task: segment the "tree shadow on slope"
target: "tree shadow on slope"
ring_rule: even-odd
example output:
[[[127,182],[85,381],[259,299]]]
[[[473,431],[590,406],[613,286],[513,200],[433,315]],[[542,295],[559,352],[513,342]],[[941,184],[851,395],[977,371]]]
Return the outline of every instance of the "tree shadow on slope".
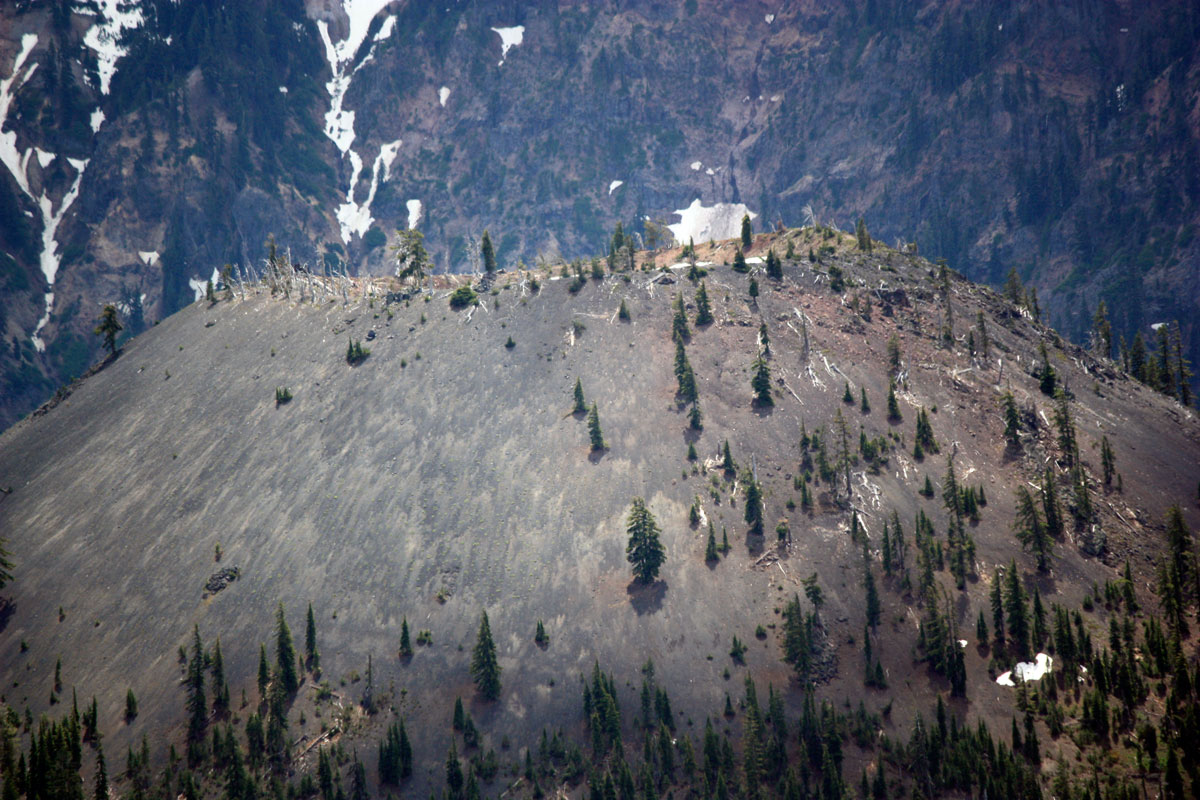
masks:
[[[661,609],[664,598],[668,588],[667,582],[663,580],[657,580],[650,584],[645,584],[635,579],[627,585],[627,591],[631,604],[638,616],[656,612]]]

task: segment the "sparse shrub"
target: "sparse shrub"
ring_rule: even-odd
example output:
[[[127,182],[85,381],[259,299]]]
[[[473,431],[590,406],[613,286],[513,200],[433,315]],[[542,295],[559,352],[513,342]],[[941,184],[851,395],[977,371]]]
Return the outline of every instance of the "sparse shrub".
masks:
[[[276,406],[288,403],[293,399],[293,395],[289,387],[277,387],[275,390],[275,402]]]
[[[468,285],[464,285],[457,288],[451,295],[449,300],[449,304],[451,308],[459,309],[478,302],[477,296],[473,289]],[[422,322],[424,322],[424,315],[422,315]]]
[[[363,362],[370,354],[370,350],[362,346],[361,341],[350,338],[348,342],[348,346],[346,354],[346,361],[350,366],[355,366]]]
[[[505,346],[507,349],[511,349],[515,347],[515,342],[510,335],[507,339]]]

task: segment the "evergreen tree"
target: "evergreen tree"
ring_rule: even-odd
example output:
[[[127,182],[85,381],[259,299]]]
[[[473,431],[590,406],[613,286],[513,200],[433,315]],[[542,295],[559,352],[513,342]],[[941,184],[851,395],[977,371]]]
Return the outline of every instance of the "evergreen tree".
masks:
[[[733,474],[736,470],[736,465],[731,454],[731,450],[728,439],[725,439],[722,451],[722,470],[727,474]]]
[[[703,431],[702,416],[698,400],[694,400],[689,415],[689,424],[692,430]]]
[[[763,513],[762,488],[752,473],[748,472],[743,477],[745,484],[744,520],[750,525],[750,533],[756,535],[762,535],[763,529]]]
[[[287,695],[292,695],[298,690],[300,682],[297,667],[297,659],[291,634],[286,622],[283,604],[279,603],[277,608],[276,621],[276,664],[282,687]]]
[[[714,527],[710,521],[708,528],[708,535],[705,553],[705,560],[710,563],[718,560],[717,543],[716,543]]]
[[[1104,300],[1100,298],[1093,320],[1093,346],[1103,358],[1111,358],[1113,341],[1111,324],[1107,318],[1107,310]]]
[[[400,658],[410,657],[413,653],[410,637],[409,627],[406,616],[402,618],[402,624],[400,636],[399,652]]]
[[[605,450],[606,446],[601,430],[597,406],[595,402],[593,402],[587,416],[587,422],[592,452],[593,451]]]
[[[741,241],[742,247],[747,249],[752,246],[752,230],[751,221],[748,213],[743,216],[741,223]]]
[[[773,249],[769,249],[766,260],[766,273],[768,277],[774,280],[781,280],[783,276],[782,267],[782,262],[775,254]]]
[[[115,343],[116,337],[123,328],[119,320],[116,307],[107,303],[102,310],[102,314],[93,333],[104,338],[104,344],[111,354],[115,354]]]
[[[989,595],[995,636],[995,644],[997,651],[1005,646],[1005,626],[1003,592],[1003,570],[999,568],[994,571]]]
[[[208,709],[204,688],[205,682],[204,674],[205,670],[204,652],[197,625],[193,632],[192,653],[188,667],[185,681],[187,688],[187,706],[189,714],[188,741],[189,763],[194,766],[202,758]]]
[[[129,723],[138,716],[138,704],[136,696],[131,687],[127,691],[124,716],[126,723]]]
[[[211,675],[213,688],[212,711],[216,714],[222,714],[228,712],[230,705],[230,693],[224,670],[223,658],[219,637],[215,642],[211,658]]]
[[[574,387],[573,394],[574,400],[573,413],[585,413],[587,410],[585,403],[583,391],[580,379],[578,377]]]
[[[748,288],[748,294],[752,302],[756,300],[759,295],[759,286],[756,278],[752,276],[749,281]]]
[[[861,413],[866,414],[870,413],[871,407],[865,391],[865,387],[860,387],[860,409]]]
[[[319,669],[319,655],[316,644],[316,627],[314,614],[311,603],[309,602],[306,619],[306,629],[305,642],[306,662],[311,670],[315,671]]]
[[[494,251],[489,232],[485,229],[482,236],[481,245],[481,254],[484,268],[486,273],[490,274],[495,272],[496,268],[496,260]]]
[[[478,691],[486,700],[494,700],[499,697],[501,689],[501,668],[498,662],[487,613],[485,609],[481,615],[481,621],[476,643],[472,655],[470,670]]]
[[[699,326],[713,323],[713,317],[711,311],[710,303],[705,283],[702,280],[696,292],[695,299],[697,308],[695,324]]]
[[[740,247],[738,247],[735,252],[732,264],[733,271],[744,274],[749,272],[749,268],[745,259],[744,253]]]
[[[109,788],[107,768],[102,745],[103,744],[97,743],[96,752],[96,764],[94,782],[94,800],[109,800]],[[10,776],[5,782],[7,784],[14,781]]]
[[[1070,412],[1069,401],[1065,393],[1060,388],[1055,395],[1056,405],[1054,415],[1055,424],[1058,431],[1058,443],[1065,462],[1068,466],[1075,464],[1078,460],[1078,451],[1075,428]]]
[[[1137,379],[1143,382],[1147,382],[1147,356],[1145,344],[1141,331],[1137,331],[1133,343],[1129,351],[1128,357],[1130,373]]]
[[[903,418],[899,408],[895,392],[895,381],[889,382],[889,388],[887,400],[887,406],[888,410],[887,417],[889,422],[896,423],[901,422]]]
[[[752,380],[752,387],[755,393],[754,400],[755,404],[762,406],[774,406],[771,395],[770,372],[767,362],[760,356],[754,363],[754,376]]]
[[[872,248],[872,242],[863,218],[860,216],[856,222],[856,231],[857,249],[866,252],[870,252]]]
[[[1013,395],[1010,391],[1006,391],[1002,398],[1003,415],[1005,422],[1004,434],[1008,447],[1015,449],[1020,449],[1020,420]]]
[[[1043,474],[1042,493],[1043,514],[1047,533],[1050,537],[1059,538],[1064,534],[1064,528],[1061,507],[1058,500],[1056,486],[1052,468],[1048,465]]]
[[[1022,660],[1028,660],[1031,654],[1030,649],[1029,615],[1025,594],[1014,559],[1005,571],[1005,589],[1004,593],[1005,613],[1008,637],[1015,655]]]
[[[1104,484],[1106,487],[1111,486],[1112,480],[1115,473],[1115,457],[1110,443],[1106,435],[1102,437],[1101,450],[1101,460]]]
[[[665,560],[665,553],[659,537],[660,530],[653,515],[646,506],[642,497],[634,497],[627,520],[627,532],[629,536],[626,551],[628,561],[632,566],[635,577],[640,583],[647,584],[652,582],[657,578],[660,567]]]
[[[628,321],[632,318],[627,307],[626,300],[622,297],[618,312],[618,318],[622,321]]]
[[[1022,485],[1016,489],[1016,515],[1014,525],[1014,533],[1025,549],[1030,550],[1035,554],[1037,561],[1037,570],[1044,573],[1049,571],[1049,558],[1053,548],[1053,540],[1044,526],[1035,501],[1026,487]]]
[[[690,335],[682,293],[677,293],[673,305],[674,312],[673,321],[673,338],[680,341],[687,339]]]
[[[270,680],[270,675],[265,644],[260,644],[260,655],[257,673],[257,680],[260,702],[266,702],[268,685]]]
[[[449,790],[450,798],[460,798],[464,782],[464,778],[455,743],[452,738],[446,761],[446,783]]]

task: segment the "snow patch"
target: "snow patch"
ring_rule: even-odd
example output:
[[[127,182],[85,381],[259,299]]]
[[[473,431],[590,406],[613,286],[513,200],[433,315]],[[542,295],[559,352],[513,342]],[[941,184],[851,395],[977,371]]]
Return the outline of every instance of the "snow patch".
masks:
[[[139,258],[148,266],[152,266],[157,262],[160,257],[159,253],[155,251],[139,251],[138,254]]]
[[[705,171],[707,175],[712,176],[716,174],[712,168],[709,168],[705,170]]]
[[[367,198],[361,205],[354,200],[355,191],[363,166],[361,157],[351,149],[347,154],[352,164],[352,175],[345,203],[339,206],[337,213],[343,242],[349,244],[352,235],[364,236],[374,221],[370,209],[380,182],[390,177],[390,167],[398,152],[403,140],[397,140],[382,146],[372,165],[372,178]]]
[[[753,256],[745,258],[745,262],[749,265],[760,264],[764,264],[764,258],[757,256]],[[740,220],[739,222],[739,235],[740,233]]]
[[[501,37],[502,57],[498,66],[502,66],[506,58],[508,50],[513,47],[521,45],[523,41],[524,29],[523,25],[501,28],[494,27],[490,29]]]
[[[1157,331],[1168,323],[1163,322],[1159,322],[1150,325],[1151,330]]]
[[[356,68],[352,67],[355,54],[367,35],[371,21],[391,0],[341,0],[342,7],[349,19],[349,31],[346,38],[336,43],[332,42],[327,22],[321,19],[317,23],[333,77],[325,86],[330,96],[330,106],[325,115],[325,135],[332,140],[343,157],[351,160],[352,172],[345,203],[338,207],[337,214],[343,242],[348,244],[353,234],[364,235],[373,221],[369,210],[379,182],[381,165],[386,174],[399,146],[384,145],[373,164],[371,186],[367,200],[361,206],[354,201],[354,193],[362,168],[362,158],[351,150],[355,137],[355,113],[343,107],[353,74],[372,58],[370,53]],[[390,35],[394,26],[394,17],[389,17],[373,41],[378,41],[385,32]]]
[[[40,266],[48,286],[52,289],[61,260],[55,236],[59,225],[70,207],[78,197],[80,186],[88,161],[68,158],[68,163],[77,170],[77,175],[69,190],[60,201],[57,211],[54,210],[53,201],[43,193],[38,202],[43,222],[42,247],[40,258]],[[53,305],[54,295],[52,290],[45,295],[45,311],[31,335],[31,339],[37,351],[44,352],[45,345],[39,334],[49,320]]]
[[[120,44],[120,39],[125,30],[140,27],[144,21],[141,10],[137,5],[126,0],[98,0],[100,11],[97,21],[84,36],[84,45],[97,53],[97,70],[100,84],[99,89],[103,95],[109,95],[111,80],[116,71],[116,62],[127,54],[127,49]]]
[[[373,42],[380,42],[389,38],[394,31],[396,22],[396,17],[390,14],[384,22],[379,30],[373,38]]]
[[[105,120],[105,114],[101,109],[97,108],[91,113],[90,122],[91,127],[94,133],[97,133]]]
[[[279,86],[278,89],[281,94],[287,94],[288,92],[288,87],[284,86]]]
[[[608,190],[608,194],[611,195],[618,188],[625,183],[623,181],[619,180],[615,180],[610,183]]]
[[[201,300],[206,296],[207,288],[207,281],[199,278],[191,278],[188,285],[194,290],[194,302]],[[220,276],[218,271],[215,267],[209,281],[210,279],[215,290],[219,282]]]
[[[720,203],[706,207],[697,197],[688,208],[674,211],[681,217],[681,222],[668,226],[677,241],[684,242],[689,240],[704,241],[734,238],[740,234],[741,218],[748,213],[752,219],[758,217],[743,204]]]
[[[39,165],[44,170],[56,157],[55,153],[44,151],[42,149],[35,147],[35,151]]]
[[[768,25],[772,24],[776,17],[776,15],[772,13],[772,14],[765,14],[765,20]]]
[[[408,229],[415,229],[420,219],[422,211],[422,204],[420,200],[416,199],[409,199],[406,204],[408,215]]]
[[[690,169],[694,171],[699,171],[703,166],[701,161],[695,161],[690,164]]]
[[[957,640],[960,648],[964,648],[964,649],[968,646],[968,642],[967,640],[963,640],[959,639],[961,640]]]
[[[1005,672],[996,679],[997,684],[1010,687],[1015,686],[1014,678],[1026,682],[1036,682],[1050,672],[1054,659],[1045,653],[1037,653],[1034,662],[1018,662],[1012,671]]]
[[[440,106],[445,107],[451,92],[450,88],[446,86],[441,86],[438,91]]]
[[[3,130],[12,102],[16,93],[36,70],[38,65],[34,63],[22,76],[22,71],[29,56],[38,41],[38,35],[31,33],[22,35],[21,47],[15,59],[11,75],[0,82],[0,160],[12,175],[23,192],[32,198],[26,175],[26,170],[31,150],[21,155],[17,148],[17,135],[15,131],[7,132]]]

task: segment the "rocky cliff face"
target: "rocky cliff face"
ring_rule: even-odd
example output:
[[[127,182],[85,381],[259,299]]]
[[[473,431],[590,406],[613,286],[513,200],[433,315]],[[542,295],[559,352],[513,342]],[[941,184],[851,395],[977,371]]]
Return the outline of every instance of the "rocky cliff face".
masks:
[[[440,270],[469,270],[476,237],[489,228],[503,265],[603,252],[616,222],[640,232],[644,218],[675,224],[689,205],[744,204],[762,227],[814,218],[848,228],[860,215],[878,238],[910,241],[974,278],[1000,283],[1012,267],[1036,289],[1049,319],[1080,340],[1101,298],[1126,338],[1156,322],[1180,319],[1185,350],[1195,355],[1198,267],[1194,229],[1200,197],[1199,15],[1190,3],[1074,5],[1012,2],[926,6],[900,0],[829,4],[688,2],[677,7],[648,3],[411,3],[358,0],[228,4],[148,0],[128,5],[23,2],[1,10],[0,90],[5,171],[0,179],[0,266],[3,393],[0,422],[10,422],[95,358],[99,342],[89,333],[102,302],[120,302],[131,332],[190,303],[226,263],[245,270],[261,264],[270,238],[317,271],[388,272],[388,244],[398,227],[418,227]]]

